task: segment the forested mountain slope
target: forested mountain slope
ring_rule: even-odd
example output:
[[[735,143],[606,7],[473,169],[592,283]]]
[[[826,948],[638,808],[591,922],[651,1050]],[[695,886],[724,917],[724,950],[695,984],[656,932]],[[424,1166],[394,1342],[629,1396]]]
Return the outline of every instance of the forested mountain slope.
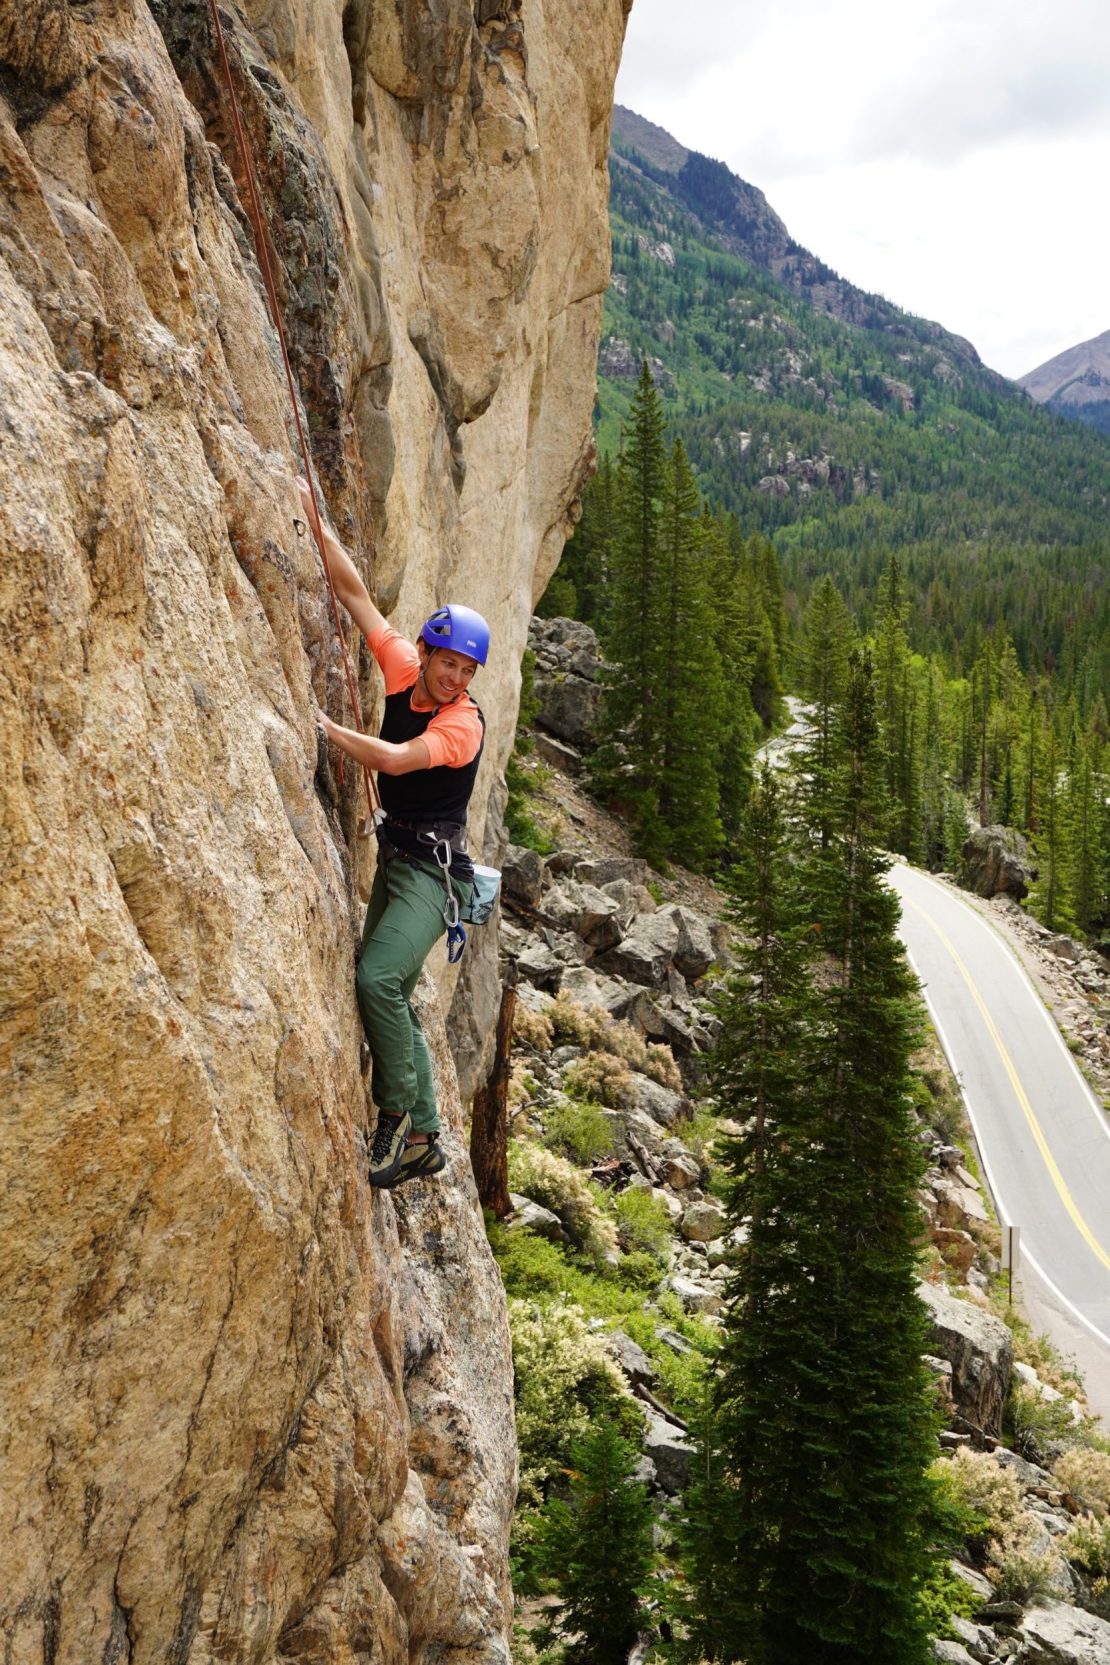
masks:
[[[773,535],[791,586],[831,568],[849,604],[863,606],[890,549],[899,550],[911,593],[936,645],[947,646],[1004,618],[1023,656],[1059,656],[1068,619],[1105,620],[1110,440],[1037,406],[1024,392],[984,366],[969,342],[850,285],[793,240],[760,191],[618,106],[613,133],[610,210],[614,258],[599,365],[599,444],[615,450],[641,356],[651,360],[669,421],[683,439],[702,487],[711,500],[737,513],[745,529]],[[975,596],[953,597],[975,562]]]

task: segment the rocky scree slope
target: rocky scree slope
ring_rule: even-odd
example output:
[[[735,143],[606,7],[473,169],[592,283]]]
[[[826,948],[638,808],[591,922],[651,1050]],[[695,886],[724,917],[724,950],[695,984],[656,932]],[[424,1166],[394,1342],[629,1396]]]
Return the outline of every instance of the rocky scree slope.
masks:
[[[711,996],[734,961],[724,895],[706,880],[676,869],[663,879],[629,852],[627,830],[581,792],[578,780],[599,695],[602,662],[593,630],[575,620],[533,620],[537,724],[529,766],[536,786],[533,814],[550,852],[515,845],[507,852],[501,941],[505,970],[519,979],[510,1175],[517,1183],[508,1229],[558,1243],[573,1261],[584,1242],[584,1214],[593,1207],[589,1253],[619,1285],[635,1251],[620,1200],[638,1192],[653,1199],[668,1230],[632,1338],[612,1316],[589,1320],[643,1412],[641,1477],[649,1485],[659,1517],[656,1540],[665,1552],[672,1538],[667,1521],[689,1479],[691,1438],[667,1362],[711,1343],[741,1227],[732,1229],[715,1188],[714,1133],[739,1130],[705,1107],[705,1067],[716,1029]],[[1002,1322],[998,1228],[975,1166],[955,1084],[935,1043],[916,1058],[925,1167],[921,1188],[923,1278],[918,1290],[928,1312],[930,1362],[944,1419],[938,1463],[957,1498],[978,1512],[978,1525],[952,1564],[954,1614],[936,1657],[952,1662],[1099,1665],[1110,1658],[1110,1615],[1099,1592],[1096,1543],[1110,1556],[1110,1448],[1088,1416],[1079,1383],[1024,1326]],[[585,1161],[594,1201],[570,1171],[560,1137],[585,1098],[604,1119],[606,1148]]]
[[[359,911],[374,857],[356,833],[357,770],[338,783],[317,753],[315,706],[343,714],[340,671],[315,551],[295,530],[294,458],[275,342],[264,312],[205,7],[196,0],[0,0],[0,546],[3,550],[0,1057],[3,1087],[0,1519],[6,1574],[0,1617],[6,1659],[482,1661],[507,1657],[507,1547],[515,1458],[505,1305],[467,1175],[454,1070],[431,983],[424,993],[453,1166],[439,1187],[371,1200],[364,1181],[366,1098],[351,977]],[[294,357],[320,477],[340,535],[371,561],[377,597],[404,631],[453,592],[489,614],[498,646],[483,691],[490,726],[473,827],[479,846],[512,733],[526,617],[556,558],[590,452],[593,369],[608,255],[605,209],[608,118],[626,11],[620,0],[489,4],[371,6],[246,3],[223,12],[234,74],[258,160]]]

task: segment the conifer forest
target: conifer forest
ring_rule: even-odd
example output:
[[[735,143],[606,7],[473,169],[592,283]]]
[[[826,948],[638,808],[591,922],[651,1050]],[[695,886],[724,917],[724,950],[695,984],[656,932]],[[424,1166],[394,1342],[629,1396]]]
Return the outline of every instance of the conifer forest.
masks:
[[[884,879],[893,857],[960,879],[971,830],[991,826],[1025,842],[1033,876],[1024,907],[1047,927],[1106,951],[1110,938],[1110,442],[1047,413],[980,364],[971,345],[854,289],[796,247],[774,271],[751,252],[760,239],[729,170],[694,154],[667,172],[629,146],[618,125],[612,160],[613,281],[607,297],[595,415],[600,459],[574,535],[537,611],[591,625],[605,655],[600,707],[583,763],[588,791],[631,827],[635,849],[660,875],[679,865],[725,888],[738,947],[713,1007],[717,1037],[695,1096],[695,1121],[711,1125],[712,1179],[733,1243],[717,1335],[687,1333],[687,1362],[663,1361],[666,1389],[695,1442],[689,1477],[652,1578],[647,1503],[622,1410],[586,1358],[586,1324],[616,1323],[646,1346],[662,1333],[645,1319],[665,1226],[631,1190],[617,1199],[623,1294],[597,1294],[597,1245],[567,1251],[491,1229],[513,1310],[524,1483],[515,1539],[519,1589],[552,1602],[554,1618],[531,1633],[544,1658],[617,1665],[645,1635],[666,1659],[773,1665],[908,1665],[966,1656],[954,1639],[976,1607],[948,1562],[958,1545],[983,1544],[991,1505],[969,1480],[978,1459],[936,1461],[938,1417],[920,1301],[923,1007],[897,936],[898,902]],[[585,1424],[560,1444],[529,1381],[576,1357]],[[546,1124],[545,1140],[580,1160],[608,1148],[585,1103]],[[525,1019],[522,1040],[601,1043],[559,996],[545,1028]],[[1099,1527],[1100,1572],[1079,1600],[1105,1614],[1110,1541]],[[526,845],[536,830],[521,818],[519,760],[510,776],[510,831]],[[577,1063],[566,1080],[588,1101],[618,1102]],[[794,722],[787,767],[770,767],[761,749]],[[1110,1466],[1106,1439],[1084,1423],[1084,1460]],[[1014,1573],[1015,1614],[1037,1593]]]

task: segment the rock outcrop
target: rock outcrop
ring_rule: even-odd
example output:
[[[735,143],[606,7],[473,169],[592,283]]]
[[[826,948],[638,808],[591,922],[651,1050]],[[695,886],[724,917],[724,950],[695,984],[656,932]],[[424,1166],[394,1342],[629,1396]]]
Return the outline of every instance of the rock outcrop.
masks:
[[[4,1107],[0,1536],[5,1545],[4,1652],[10,1659],[487,1661],[507,1658],[506,1542],[514,1487],[511,1372],[503,1299],[468,1178],[453,1067],[430,984],[425,998],[451,1151],[450,1176],[432,1192],[370,1198],[363,1179],[366,1106],[351,976],[358,907],[374,858],[358,831],[358,772],[338,782],[316,749],[315,707],[345,702],[312,540],[298,536],[287,403],[241,204],[242,173],[201,0],[0,0],[0,342],[3,770],[0,1049]],[[481,694],[490,728],[471,832],[484,848],[515,719],[517,675],[532,600],[551,574],[589,458],[594,359],[608,263],[605,165],[611,92],[624,24],[623,0],[389,6],[247,2],[223,9],[234,78],[258,160],[277,274],[319,476],[339,534],[366,560],[379,601],[403,631],[450,594],[490,615],[497,648]]]

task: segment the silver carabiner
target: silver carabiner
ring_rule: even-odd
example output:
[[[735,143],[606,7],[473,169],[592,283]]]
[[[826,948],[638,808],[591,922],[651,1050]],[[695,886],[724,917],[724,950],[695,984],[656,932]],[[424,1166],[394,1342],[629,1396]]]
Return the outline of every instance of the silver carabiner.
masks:
[[[452,848],[449,840],[439,840],[435,845],[433,851],[434,857],[443,872],[445,886],[446,898],[443,916],[449,931],[458,928],[460,921],[459,901],[450,883],[450,871],[452,860]],[[441,856],[441,849],[446,853]]]

